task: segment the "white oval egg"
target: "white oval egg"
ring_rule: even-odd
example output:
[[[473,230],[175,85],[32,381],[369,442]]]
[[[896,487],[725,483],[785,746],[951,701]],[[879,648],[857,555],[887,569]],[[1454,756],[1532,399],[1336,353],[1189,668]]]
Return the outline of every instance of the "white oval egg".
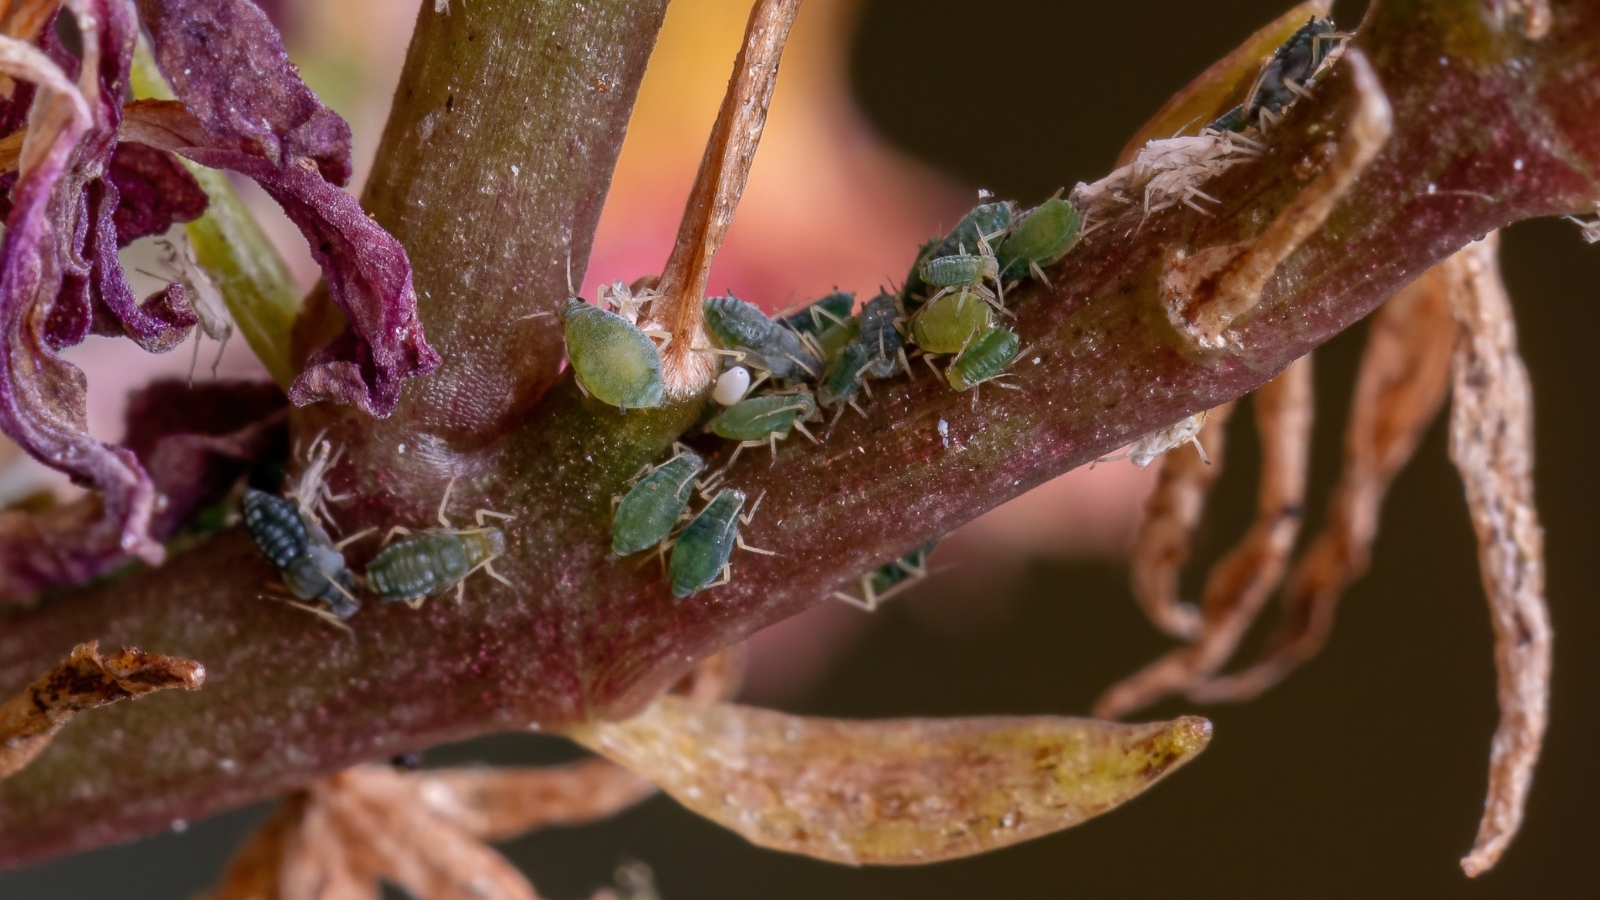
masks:
[[[741,366],[733,366],[721,374],[717,380],[713,395],[713,399],[718,403],[725,406],[730,406],[736,404],[743,398],[751,383],[751,376],[748,370]]]

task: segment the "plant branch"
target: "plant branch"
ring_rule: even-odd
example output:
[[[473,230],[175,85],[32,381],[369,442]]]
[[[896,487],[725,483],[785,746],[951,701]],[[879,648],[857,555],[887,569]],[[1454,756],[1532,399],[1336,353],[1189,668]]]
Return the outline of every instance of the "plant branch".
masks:
[[[692,407],[622,413],[584,400],[569,381],[536,399],[553,377],[558,337],[511,317],[565,297],[564,250],[547,236],[577,225],[577,189],[506,202],[522,217],[548,211],[550,225],[492,219],[496,207],[468,189],[507,169],[503,129],[478,116],[462,135],[440,110],[447,84],[473,84],[477,103],[506,102],[506,126],[547,127],[516,104],[541,94],[477,82],[477,69],[407,82],[388,141],[415,176],[384,175],[375,207],[412,251],[429,337],[448,360],[444,374],[410,384],[395,420],[343,433],[360,468],[335,472],[362,492],[339,524],[426,523],[446,474],[459,474],[456,514],[477,504],[516,514],[498,568],[516,587],[473,578],[464,600],[362,610],[349,638],[286,606],[258,599],[273,572],[235,531],[154,569],[14,617],[0,635],[0,690],[19,687],[75,644],[92,636],[198,659],[212,675],[205,691],[175,702],[109,709],[63,730],[50,752],[0,787],[0,866],[117,840],[301,786],[317,776],[417,746],[536,724],[546,728],[636,712],[697,659],[820,601],[865,573],[1030,488],[1155,430],[1250,392],[1367,313],[1433,264],[1490,230],[1521,219],[1587,210],[1600,195],[1600,93],[1590,75],[1600,63],[1600,7],[1576,0],[1554,4],[1548,36],[1532,43],[1517,26],[1500,29],[1465,0],[1388,0],[1375,6],[1358,39],[1393,112],[1393,135],[1316,229],[1262,281],[1259,302],[1230,323],[1222,347],[1199,347],[1170,323],[1159,285],[1172,254],[1252,241],[1330,167],[1357,105],[1346,63],[1274,127],[1270,150],[1204,184],[1220,202],[1210,217],[1177,205],[1142,218],[1137,207],[1105,220],[1049,273],[1052,283],[1008,293],[1017,332],[1035,347],[1013,366],[1019,391],[984,391],[978,402],[925,379],[881,382],[867,419],[848,417],[822,447],[789,441],[774,462],[745,458],[728,473],[731,486],[767,496],[745,538],[779,555],[736,554],[731,584],[675,602],[654,565],[609,557],[610,498],[642,464],[656,461],[695,419]],[[466,43],[467,26],[424,10],[421,31]],[[557,103],[562,132],[545,136],[563,149],[593,133]],[[603,186],[593,155],[571,179]],[[430,143],[415,130],[430,109],[439,117]],[[472,134],[487,142],[482,169],[473,162]],[[485,444],[483,453],[459,453],[465,435]],[[413,47],[412,64],[443,52]],[[529,251],[507,263],[503,247]],[[606,15],[636,14],[616,3]]]

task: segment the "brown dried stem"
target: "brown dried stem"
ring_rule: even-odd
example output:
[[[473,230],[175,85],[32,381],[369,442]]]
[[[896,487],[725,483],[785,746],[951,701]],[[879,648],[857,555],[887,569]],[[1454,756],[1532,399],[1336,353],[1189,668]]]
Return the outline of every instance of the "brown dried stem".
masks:
[[[1311,356],[1303,357],[1253,395],[1255,418],[1263,449],[1256,519],[1238,545],[1212,568],[1203,596],[1201,635],[1192,645],[1176,649],[1108,690],[1093,708],[1097,717],[1117,719],[1171,694],[1185,690],[1219,670],[1229,659],[1269,596],[1278,586],[1301,524],[1310,448],[1313,395]]]
[[[1194,529],[1198,524],[1208,495],[1222,471],[1226,456],[1226,426],[1235,404],[1229,403],[1210,410],[1198,437],[1210,460],[1209,466],[1194,446],[1186,444],[1163,455],[1158,462],[1160,469],[1157,483],[1146,503],[1145,512],[1130,555],[1130,577],[1133,596],[1152,624],[1170,636],[1188,641],[1199,636],[1202,624],[1199,608],[1179,598],[1179,576],[1190,552]]]
[[[0,707],[0,779],[5,779],[24,767],[48,747],[55,735],[79,712],[172,687],[197,690],[205,683],[205,667],[190,660],[145,653],[126,647],[107,657],[99,654],[97,640],[77,645],[66,659]]]
[[[1190,688],[1189,697],[1198,702],[1240,701],[1256,697],[1320,650],[1328,635],[1341,591],[1366,572],[1384,497],[1394,477],[1409,461],[1445,398],[1457,330],[1450,308],[1448,271],[1457,264],[1454,257],[1423,275],[1383,305],[1373,318],[1355,385],[1354,398],[1346,427],[1343,468],[1331,502],[1328,522],[1297,561],[1283,593],[1283,620],[1260,660],[1236,674],[1212,679]]]
[[[1517,351],[1513,316],[1496,261],[1498,242],[1494,235],[1457,253],[1450,271],[1452,308],[1462,331],[1453,362],[1453,399],[1450,423],[1450,454],[1462,477],[1479,548],[1480,569],[1492,616],[1501,718],[1492,743],[1488,796],[1476,842],[1461,864],[1470,877],[1492,868],[1518,829],[1546,727],[1552,636],[1544,595],[1543,533],[1533,501],[1532,393],[1525,367]]]
[[[764,126],[785,43],[800,6],[800,0],[755,0],[724,100],[714,125],[672,249],[657,286],[665,295],[654,303],[651,312],[652,324],[671,333],[671,341],[663,350],[663,377],[668,394],[675,397],[693,396],[709,384],[715,372],[703,323],[703,301],[712,263],[725,238],[746,183]]]

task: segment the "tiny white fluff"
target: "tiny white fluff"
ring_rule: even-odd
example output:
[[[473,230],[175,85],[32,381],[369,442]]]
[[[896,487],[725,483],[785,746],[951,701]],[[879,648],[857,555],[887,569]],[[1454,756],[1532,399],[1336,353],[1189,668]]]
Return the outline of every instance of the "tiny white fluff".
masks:
[[[713,399],[718,403],[725,406],[730,406],[736,404],[743,398],[751,383],[751,376],[748,370],[741,366],[734,366],[723,372],[717,380],[713,395]]]

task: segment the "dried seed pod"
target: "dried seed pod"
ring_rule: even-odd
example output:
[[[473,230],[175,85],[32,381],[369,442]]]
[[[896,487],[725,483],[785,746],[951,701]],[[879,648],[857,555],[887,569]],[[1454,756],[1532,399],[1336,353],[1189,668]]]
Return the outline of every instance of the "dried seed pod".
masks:
[[[356,594],[356,577],[346,566],[342,554],[323,528],[295,504],[283,498],[249,488],[243,498],[242,509],[245,526],[260,551],[278,570],[290,592],[299,599],[325,602],[337,617],[347,619],[360,609],[360,602]]]
[[[1042,268],[1059,260],[1077,240],[1082,226],[1082,215],[1071,203],[1058,197],[1052,197],[1026,214],[1012,225],[995,251],[1002,279],[1020,278],[1030,275],[1044,281]]]
[[[605,403],[623,409],[655,408],[662,404],[664,395],[660,351],[650,336],[623,316],[572,296],[560,315],[565,331],[568,356],[579,384],[586,392]]]
[[[946,378],[951,387],[958,392],[968,390],[1002,375],[1019,354],[1020,338],[1014,333],[1004,328],[997,328],[982,335],[957,357],[946,372]]]
[[[922,307],[912,320],[912,336],[916,345],[928,354],[952,354],[961,352],[993,327],[993,311],[990,305],[971,291],[962,290],[945,294]]]
[[[695,478],[706,466],[699,454],[685,449],[671,459],[655,467],[635,484],[621,500],[613,519],[613,551],[620,555],[627,555],[649,549],[667,538],[687,507],[692,496]]]

